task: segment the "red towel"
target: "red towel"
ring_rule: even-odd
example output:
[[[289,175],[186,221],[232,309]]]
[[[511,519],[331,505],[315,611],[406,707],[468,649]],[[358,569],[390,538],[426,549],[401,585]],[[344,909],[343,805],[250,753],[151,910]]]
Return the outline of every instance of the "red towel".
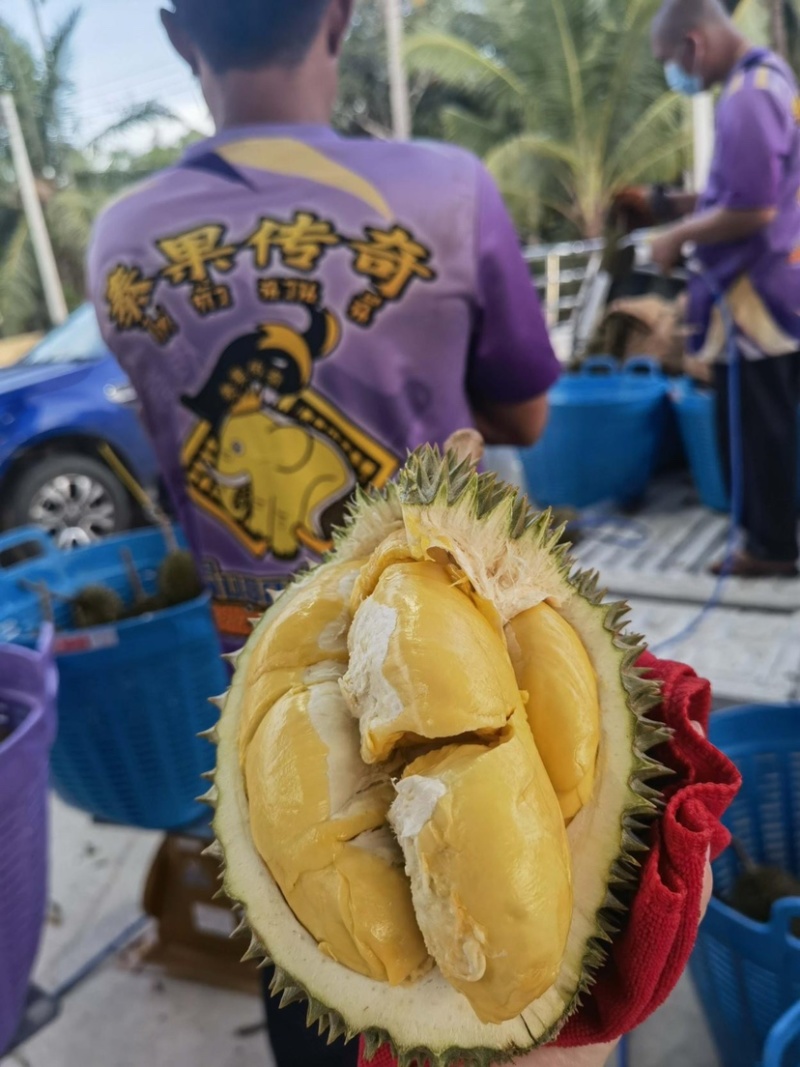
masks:
[[[716,858],[729,842],[729,835],[719,820],[737,793],[741,780],[733,764],[692,728],[692,720],[707,728],[711,703],[710,686],[685,665],[657,660],[648,654],[640,660],[664,685],[662,710],[652,713],[674,730],[674,738],[656,752],[657,758],[676,772],[666,790],[666,809],[650,830],[651,849],[644,860],[641,882],[623,931],[615,938],[607,961],[579,1012],[570,1020],[556,1044],[569,1047],[613,1041],[642,1024],[669,996],[686,967],[695,942],[707,855]],[[362,1044],[359,1067],[396,1067],[388,1047],[382,1048],[371,1062],[365,1059]]]

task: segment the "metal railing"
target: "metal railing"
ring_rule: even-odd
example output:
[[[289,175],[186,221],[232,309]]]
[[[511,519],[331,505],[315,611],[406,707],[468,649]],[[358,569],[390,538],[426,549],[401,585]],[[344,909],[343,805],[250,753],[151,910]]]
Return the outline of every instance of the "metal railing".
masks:
[[[552,327],[569,318],[580,306],[580,299],[586,283],[598,271],[605,245],[602,238],[588,241],[565,242],[551,245],[529,246],[524,249],[525,260],[530,264],[535,283],[541,298],[548,326]]]
[[[531,246],[524,249],[524,255],[531,268],[534,283],[539,293],[548,327],[557,343],[561,358],[567,360],[579,354],[588,341],[599,311],[608,294],[608,289],[599,278],[605,244],[601,238],[587,241],[565,242],[553,245]]]

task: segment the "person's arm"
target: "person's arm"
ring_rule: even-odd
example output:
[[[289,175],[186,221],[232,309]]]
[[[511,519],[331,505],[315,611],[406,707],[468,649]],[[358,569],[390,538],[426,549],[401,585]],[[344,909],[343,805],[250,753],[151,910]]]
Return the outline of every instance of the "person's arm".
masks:
[[[513,1061],[513,1067],[606,1067],[619,1042],[613,1044],[588,1046],[580,1048],[563,1049],[557,1048],[546,1048],[532,1052],[527,1055]]]
[[[674,217],[682,218],[695,212],[697,208],[699,198],[697,194],[684,192],[670,191],[665,194],[665,198],[669,205]]]
[[[481,411],[473,410],[476,427],[488,445],[505,445],[528,446],[534,444],[542,436],[547,424],[549,412],[549,404],[546,394],[519,404],[486,404]]]
[[[539,439],[546,425],[548,406],[546,393],[560,376],[560,367],[549,339],[541,308],[529,270],[520,249],[517,234],[497,188],[488,173],[481,167],[478,173],[478,202],[474,330],[467,371],[467,388],[477,428],[490,445],[529,446]]]
[[[788,138],[793,135],[793,119],[789,111],[789,102],[783,98],[788,88],[780,82],[777,74],[770,74],[775,81],[773,88],[758,88],[751,83],[722,105],[725,109],[720,118],[714,169],[723,176],[724,186],[719,203],[714,207],[677,223],[667,229],[653,241],[652,252],[655,263],[668,272],[679,261],[683,246],[689,244],[708,246],[746,240],[766,229],[775,220],[780,192],[784,156],[788,145]]]
[[[664,270],[669,271],[680,261],[683,246],[693,244],[709,246],[743,240],[753,236],[768,227],[777,215],[776,208],[767,208],[739,211],[721,207],[708,210],[679,222],[655,238],[652,243],[652,254],[654,262]]]

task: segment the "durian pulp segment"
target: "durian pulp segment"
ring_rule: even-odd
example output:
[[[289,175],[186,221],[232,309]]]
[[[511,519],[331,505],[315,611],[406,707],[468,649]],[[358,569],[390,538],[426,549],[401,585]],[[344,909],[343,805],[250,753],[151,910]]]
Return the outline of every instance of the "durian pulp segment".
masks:
[[[400,983],[421,972],[428,955],[414,916],[408,883],[402,870],[402,855],[386,829],[387,811],[394,794],[389,778],[366,767],[359,757],[358,730],[334,681],[288,692],[263,719],[246,753],[246,775],[250,822],[254,843],[296,916],[328,956],[355,971],[381,981]]]
[[[404,774],[388,817],[404,851],[417,918],[430,951],[444,976],[467,998],[482,1022],[498,1024],[512,1019],[553,986],[561,968],[572,916],[572,896],[569,848],[560,808],[520,706],[502,740],[493,745],[460,744],[436,750],[410,763]]]
[[[576,632],[557,611],[545,602],[512,619],[506,627],[507,644],[520,689],[527,694],[526,711],[534,738],[566,819],[571,820],[590,799],[594,783],[600,736],[600,709],[596,676],[586,651]]]
[[[272,626],[265,632],[249,668],[251,682],[264,672],[286,668],[309,667],[321,661],[347,662],[347,635],[351,620],[350,601],[352,590],[361,568],[362,560],[333,565],[317,571],[312,579],[303,582],[292,600],[291,611],[283,611],[276,617]]]
[[[360,723],[363,759],[370,764],[388,759],[398,746],[414,745],[423,741],[448,740],[467,734],[489,736],[503,729],[519,701],[519,692],[503,638],[464,592],[455,583],[452,568],[433,562],[395,563],[384,570],[373,592],[357,609],[349,634],[349,666],[341,684],[351,710]]]
[[[245,705],[239,743],[240,762],[244,765],[247,748],[263,718],[280,698],[294,687],[337,679],[344,673],[347,661],[347,635],[352,617],[350,607],[353,586],[361,569],[361,561],[351,561],[319,570],[312,579],[306,578],[280,597],[271,615],[271,625],[264,633],[255,654],[250,658],[246,674]]]

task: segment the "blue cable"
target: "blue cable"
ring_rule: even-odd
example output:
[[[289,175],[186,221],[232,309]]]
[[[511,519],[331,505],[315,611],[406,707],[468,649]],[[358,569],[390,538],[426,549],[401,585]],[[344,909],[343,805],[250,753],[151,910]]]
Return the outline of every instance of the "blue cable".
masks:
[[[728,411],[730,444],[732,515],[731,524],[727,540],[723,568],[709,599],[693,619],[677,633],[654,646],[651,650],[654,654],[660,654],[667,648],[693,635],[712,611],[720,604],[723,592],[733,567],[738,539],[738,531],[742,521],[744,509],[744,447],[741,416],[741,355],[737,344],[735,320],[727,299],[708,273],[696,262],[692,268],[705,282],[709,288],[722,319],[728,353],[728,388],[729,398]]]
[[[627,1034],[622,1037],[619,1045],[617,1063],[617,1067],[629,1067],[630,1061],[630,1045],[631,1035]]]

